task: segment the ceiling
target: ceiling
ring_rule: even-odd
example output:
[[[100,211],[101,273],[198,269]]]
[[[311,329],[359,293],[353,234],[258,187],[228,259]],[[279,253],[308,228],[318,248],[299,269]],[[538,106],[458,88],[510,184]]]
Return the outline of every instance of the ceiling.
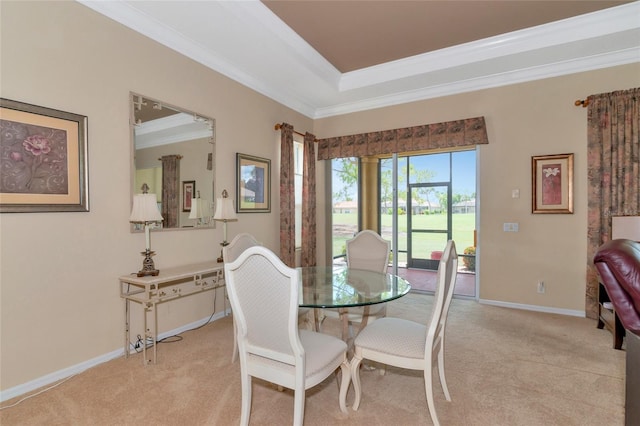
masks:
[[[640,61],[640,1],[533,1],[521,0],[499,1],[321,1],[307,0],[285,1],[97,1],[77,0],[82,4],[201,63],[210,68],[311,118],[318,118],[585,71]]]
[[[441,49],[544,24],[620,5],[630,1],[502,1],[498,0],[482,1],[334,1],[302,0],[293,1],[271,0],[261,0],[266,6],[342,73],[348,72]]]

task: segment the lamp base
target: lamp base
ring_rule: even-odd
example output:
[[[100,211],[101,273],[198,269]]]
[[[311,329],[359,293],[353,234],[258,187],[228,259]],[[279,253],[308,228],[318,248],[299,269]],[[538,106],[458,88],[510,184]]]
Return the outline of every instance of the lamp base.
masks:
[[[155,269],[154,261],[153,261],[152,257],[156,253],[148,249],[140,253],[145,256],[143,263],[143,267],[137,274],[138,277],[149,276],[156,276],[159,274],[159,270]]]
[[[221,249],[221,253],[220,257],[217,258],[217,262],[220,263],[224,262],[223,253],[223,249]],[[229,245],[229,242],[225,241],[219,244],[224,248],[225,246]]]

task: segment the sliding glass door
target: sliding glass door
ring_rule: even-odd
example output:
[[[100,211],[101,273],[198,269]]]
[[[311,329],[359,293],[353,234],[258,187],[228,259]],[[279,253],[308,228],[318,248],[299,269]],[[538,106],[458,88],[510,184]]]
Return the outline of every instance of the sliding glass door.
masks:
[[[331,243],[328,252],[334,263],[343,263],[346,252],[345,241],[362,229],[373,229],[380,233],[382,237],[392,243],[391,259],[395,268],[403,268],[407,271],[436,270],[447,240],[452,238],[456,243],[459,257],[459,272],[475,274],[476,174],[476,150],[417,155],[398,155],[394,158],[344,158],[331,160],[329,174],[331,180],[327,187],[331,189]],[[464,296],[473,296],[476,291],[474,282]]]
[[[380,160],[380,189],[381,203],[380,214],[382,226],[381,233],[384,238],[392,241],[394,234],[398,239],[398,249],[394,256],[399,267],[436,270],[443,250],[448,239],[454,239],[461,255],[462,272],[475,272],[475,151],[461,151],[399,157],[397,161],[397,209],[393,210],[393,158]],[[393,229],[394,215],[398,226]]]

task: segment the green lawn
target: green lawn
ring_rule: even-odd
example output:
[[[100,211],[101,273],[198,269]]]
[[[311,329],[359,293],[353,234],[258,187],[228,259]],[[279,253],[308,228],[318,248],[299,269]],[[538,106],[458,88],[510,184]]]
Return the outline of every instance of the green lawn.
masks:
[[[475,226],[475,214],[470,213],[452,215],[453,227],[453,237],[459,254],[463,253],[464,248],[472,246]],[[337,226],[341,230],[340,235],[334,235],[333,244],[333,250],[334,256],[343,252],[346,240],[352,237],[357,230],[357,213],[333,213],[334,230]],[[423,258],[429,258],[431,251],[442,250],[446,242],[446,234],[424,233],[414,233],[412,242],[413,246],[414,257]],[[412,220],[412,226],[413,230],[424,229],[444,229],[446,225],[446,214],[433,214],[431,215],[413,215]],[[399,215],[398,220],[400,261],[406,260],[406,254],[401,253],[407,249],[407,215]],[[384,238],[390,238],[392,219],[391,215],[381,215],[382,233]]]

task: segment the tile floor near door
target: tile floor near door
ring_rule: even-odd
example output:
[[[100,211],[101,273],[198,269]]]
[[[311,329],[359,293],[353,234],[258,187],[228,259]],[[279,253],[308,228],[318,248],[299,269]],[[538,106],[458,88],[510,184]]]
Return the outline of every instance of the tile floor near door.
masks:
[[[402,268],[398,267],[398,275],[411,283],[412,291],[421,292],[435,292],[437,272],[423,269],[407,268]],[[475,297],[475,279],[476,277],[474,273],[462,272],[458,271],[456,282],[454,289],[454,295],[459,296]],[[392,272],[391,267],[388,272]]]

